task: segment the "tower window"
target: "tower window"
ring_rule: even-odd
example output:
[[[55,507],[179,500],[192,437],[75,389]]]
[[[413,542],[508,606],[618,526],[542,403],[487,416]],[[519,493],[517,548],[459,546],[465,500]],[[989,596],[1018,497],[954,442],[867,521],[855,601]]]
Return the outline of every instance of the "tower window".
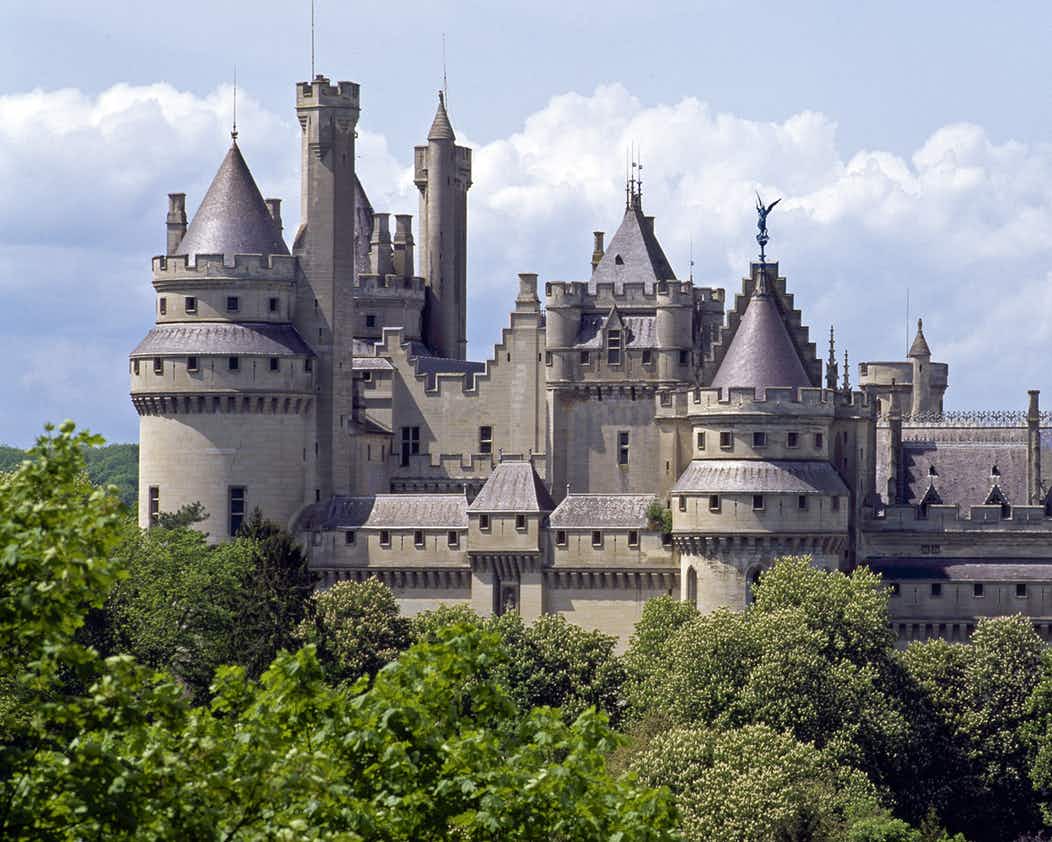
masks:
[[[628,534],[628,546],[631,548],[637,548],[639,545],[639,534],[637,530],[630,530]]]
[[[490,516],[487,514],[481,514],[479,518],[479,527],[481,531],[489,531],[490,527]]]
[[[356,532],[353,530],[348,530],[345,534],[345,545],[354,545],[356,541]]]
[[[188,372],[198,372],[198,358],[195,356],[188,356],[186,364]]]
[[[984,583],[973,583],[973,597],[978,598],[984,597]]]
[[[551,352],[545,352],[544,357],[545,365],[550,367],[553,363],[553,356]]]
[[[231,371],[239,371],[240,366],[239,364],[240,362],[238,357],[234,356],[228,358],[228,369]]]
[[[148,512],[149,522],[152,527],[157,524],[160,512],[159,499],[159,486],[150,486],[148,490]]]
[[[280,366],[279,359],[278,357],[270,357],[269,360],[269,371],[278,371]]]
[[[807,510],[809,504],[807,495],[802,494],[798,496],[798,510]]]
[[[753,440],[753,447],[756,448],[765,447],[767,444],[767,436],[766,432],[753,432],[752,436]]]
[[[682,495],[678,497],[678,508],[680,512],[687,512],[687,497]]]
[[[831,510],[835,512],[840,510],[840,496],[831,496]]]
[[[596,530],[591,532],[591,542],[593,548],[598,548],[602,547],[602,535],[601,531]]]
[[[733,450],[733,435],[731,431],[720,431],[720,448],[726,450]]]
[[[619,431],[618,436],[618,466],[627,466],[629,463],[629,431]]]
[[[765,506],[765,502],[764,495],[758,494],[753,496],[752,501],[752,509],[755,511],[760,511],[764,510]]]
[[[233,486],[229,488],[228,497],[229,532],[231,536],[235,536],[240,530],[244,521],[246,506],[246,488],[239,486]]]
[[[424,534],[422,530],[415,530],[414,533],[414,547],[418,549],[423,549],[425,545]]]
[[[371,382],[372,378],[372,371],[366,370],[362,372],[361,378],[363,382]]]
[[[567,534],[565,530],[556,530],[556,546],[561,547],[565,547],[567,544]]]
[[[581,350],[579,356],[580,364],[584,365],[588,365],[590,362],[590,352],[586,350]]]
[[[310,358],[306,358],[304,361],[304,371],[308,373],[313,372],[313,360]]]
[[[642,365],[651,365],[653,360],[652,355],[652,351],[649,349],[644,349],[642,352]]]
[[[228,312],[239,312],[239,298],[236,296],[228,296],[226,300],[226,308]]]
[[[1027,598],[1027,585],[1023,583],[1019,583],[1015,585],[1016,597],[1021,598]]]
[[[685,366],[689,364],[690,358],[690,352],[687,350],[679,350],[679,363],[681,366]]]
[[[379,543],[382,548],[390,548],[391,544],[390,533],[388,530],[381,530],[379,534]]]
[[[166,297],[161,296],[159,300],[159,309],[160,315],[166,315],[167,311],[167,306]]]
[[[376,324],[376,316],[373,314],[367,314],[365,318],[367,328],[375,328]]]
[[[492,426],[486,426],[480,426],[479,431],[479,453],[483,455],[492,455],[493,435]]]
[[[408,467],[411,461],[410,456],[420,453],[419,439],[420,441],[420,428],[416,426],[414,427],[402,427],[401,432],[401,467]]]
[[[702,451],[705,450],[706,446],[705,432],[698,432],[696,435],[697,445],[697,449]]]
[[[153,371],[155,375],[163,375],[164,371],[164,366],[162,358],[153,358]]]
[[[940,598],[942,595],[942,583],[931,583],[930,588],[930,596],[933,598]]]
[[[622,352],[622,335],[620,330],[612,329],[607,332],[607,361],[609,365],[620,365]]]
[[[526,516],[522,514],[516,515],[516,520],[515,527],[517,531],[521,532],[525,532],[527,528]]]
[[[278,312],[279,308],[279,298],[275,297],[270,297],[268,300],[268,306],[269,312],[274,313]]]
[[[721,508],[721,500],[720,495],[716,494],[709,495],[709,502],[708,506],[710,512],[718,513]]]
[[[791,431],[787,433],[786,444],[788,448],[797,448],[799,445],[799,432]]]
[[[197,298],[188,296],[184,300],[184,309],[186,314],[195,314],[197,311]]]
[[[132,361],[133,374],[139,375],[140,371],[140,360],[136,359]]]
[[[822,432],[818,432],[814,434],[814,445],[816,449],[822,449],[824,445],[824,437]]]
[[[455,530],[450,530],[447,534],[447,544],[450,549],[458,549],[460,544],[459,532]]]

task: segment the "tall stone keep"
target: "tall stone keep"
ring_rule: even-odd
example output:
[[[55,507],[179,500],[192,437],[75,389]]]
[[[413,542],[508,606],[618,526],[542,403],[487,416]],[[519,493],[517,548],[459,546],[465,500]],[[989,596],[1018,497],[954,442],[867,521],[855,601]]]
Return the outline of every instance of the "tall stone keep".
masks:
[[[425,341],[437,356],[466,360],[466,280],[467,192],[471,185],[471,150],[455,144],[455,135],[446,111],[443,95],[440,91],[438,108],[428,136],[428,145],[415,147],[415,183],[420,191],[420,274],[426,279],[427,295],[425,322]]]
[[[357,183],[355,171],[355,130],[359,114],[359,85],[345,80],[334,83],[319,73],[313,81],[297,83],[296,108],[302,132],[301,224],[294,241],[293,253],[298,257],[303,283],[297,284],[296,328],[317,353],[317,435],[312,457],[315,500],[350,492],[353,448],[348,424],[353,415],[352,351],[355,320],[353,290],[355,271],[355,224]]]

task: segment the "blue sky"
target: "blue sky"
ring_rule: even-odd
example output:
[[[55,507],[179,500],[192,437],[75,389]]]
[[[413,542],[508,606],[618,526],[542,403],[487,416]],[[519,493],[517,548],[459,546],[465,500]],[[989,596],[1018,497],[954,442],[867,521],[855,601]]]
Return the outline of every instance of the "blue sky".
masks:
[[[950,406],[1023,407],[1027,387],[1050,389],[1044,359],[1052,334],[1052,76],[1046,67],[1051,4],[862,3],[345,3],[317,0],[317,70],[362,84],[359,170],[377,209],[417,212],[410,177],[411,147],[425,136],[441,81],[441,36],[446,33],[451,113],[458,137],[476,148],[469,234],[471,356],[486,357],[513,302],[517,271],[538,271],[544,280],[585,277],[594,229],[614,230],[619,219],[624,150],[630,142],[641,146],[647,172],[646,205],[675,269],[686,276],[688,243],[694,241],[696,280],[736,291],[752,250],[752,190],[786,197],[770,219],[772,246],[818,343],[834,323],[853,360],[899,358],[904,350],[906,288],[937,358],[951,363]],[[63,2],[7,3],[0,39],[0,185],[0,348],[10,365],[0,388],[0,441],[26,445],[44,421],[72,417],[117,441],[134,440],[138,424],[127,397],[126,358],[153,318],[148,259],[163,247],[165,193],[184,189],[195,207],[226,150],[233,65],[239,67],[241,146],[265,194],[286,198],[286,225],[294,226],[298,179],[292,85],[309,74],[309,2],[152,2]]]

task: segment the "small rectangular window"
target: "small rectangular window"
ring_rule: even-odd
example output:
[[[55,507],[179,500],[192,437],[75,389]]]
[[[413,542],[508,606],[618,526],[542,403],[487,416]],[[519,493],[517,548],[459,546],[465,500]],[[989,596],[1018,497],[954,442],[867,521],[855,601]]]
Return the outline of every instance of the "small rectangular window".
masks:
[[[799,436],[798,432],[792,431],[787,432],[787,437],[786,444],[788,448],[797,448],[799,445]]]
[[[689,364],[690,360],[690,352],[687,350],[679,350],[679,362],[680,366],[685,366]]]
[[[268,306],[269,312],[274,313],[278,312],[279,308],[279,298],[275,297],[270,297],[268,300]]]
[[[184,309],[186,314],[193,314],[197,312],[197,298],[188,296],[184,300]]]
[[[229,488],[229,503],[228,507],[229,519],[229,531],[231,536],[235,536],[240,530],[244,520],[246,509],[246,491],[244,487],[236,486]]]
[[[638,531],[634,530],[630,530],[628,534],[628,546],[631,548],[637,548],[639,545],[639,535]]]
[[[579,354],[579,358],[580,364],[584,365],[588,365],[590,362],[590,353],[586,350],[582,350]]]
[[[618,462],[619,466],[627,466],[629,463],[629,431],[618,431]]]
[[[892,582],[889,587],[890,587],[891,596],[896,597],[900,596],[901,592],[901,588],[900,584],[896,582]]]
[[[544,357],[545,365],[550,367],[553,363],[553,356],[551,352],[545,352]]]
[[[133,372],[136,376],[140,374],[140,362],[138,359],[134,359],[132,364],[133,368]]]
[[[591,541],[593,548],[598,548],[602,546],[602,533],[597,530],[592,532],[591,537]]]
[[[759,431],[752,434],[754,448],[765,447],[767,443],[767,436],[766,432],[759,432]]]
[[[367,328],[374,328],[376,325],[376,316],[373,314],[367,314],[365,318]]]
[[[942,583],[930,583],[930,596],[933,598],[940,598],[942,595]]]
[[[831,496],[831,510],[835,512],[840,510],[840,496]]]
[[[814,445],[816,449],[822,449],[824,444],[824,438],[823,433],[819,432],[814,434]]]
[[[401,428],[401,466],[405,467],[409,466],[411,460],[411,456],[420,453],[420,430],[419,426]]]
[[[765,504],[764,495],[760,494],[757,494],[752,496],[752,509],[755,511],[761,511],[765,509]]]
[[[382,548],[389,548],[391,544],[390,532],[387,530],[381,530],[379,536],[379,543]]]
[[[481,514],[479,518],[479,527],[481,531],[489,531],[490,527],[490,516],[487,514]]]
[[[563,530],[556,530],[556,545],[560,547],[565,547],[567,544],[567,533]]]
[[[798,510],[807,510],[809,505],[809,500],[807,495],[802,494],[798,496]]]
[[[361,375],[361,380],[364,382],[372,382],[372,372],[368,370],[364,370]]]
[[[1023,583],[1018,583],[1015,587],[1016,592],[1016,596],[1020,598],[1027,598],[1027,585]]]
[[[425,545],[424,537],[424,533],[420,530],[416,530],[414,533],[414,547],[418,549],[423,549]]]
[[[356,532],[353,530],[349,530],[345,532],[345,545],[354,545],[356,542]]]
[[[681,494],[678,498],[678,510],[681,512],[687,512],[687,497]]]
[[[159,309],[160,315],[166,315],[167,311],[167,306],[166,297],[160,297],[159,302]]]
[[[730,431],[721,431],[719,436],[720,448],[725,450],[729,450],[733,449],[733,433]]]
[[[458,549],[460,544],[459,532],[455,530],[450,530],[447,534],[447,546],[452,549]]]
[[[195,356],[189,356],[186,363],[188,372],[198,372],[198,358]]]
[[[269,371],[278,371],[280,366],[279,359],[278,357],[270,357],[269,360]]]
[[[607,331],[607,361],[609,365],[620,365],[622,352],[622,335],[620,330],[616,329],[612,329]]]
[[[239,357],[233,356],[228,358],[228,369],[231,371],[239,371]]]
[[[480,426],[479,431],[479,453],[483,455],[488,455],[492,454],[493,438],[492,426]]]
[[[721,508],[721,497],[717,494],[713,494],[709,496],[708,508],[710,512],[719,512]]]
[[[984,583],[973,583],[973,597],[978,598],[984,597]]]
[[[705,450],[706,446],[705,432],[699,432],[696,434],[697,444],[697,449],[703,451]]]
[[[239,308],[239,298],[236,296],[228,296],[226,300],[226,308],[228,312],[238,312]]]
[[[153,371],[155,375],[163,375],[164,371],[163,358],[153,358]]]
[[[642,365],[648,366],[652,364],[652,350],[648,349],[644,349],[642,352]]]
[[[313,360],[310,358],[306,358],[304,361],[304,371],[308,373],[313,372]]]
[[[520,514],[516,516],[516,520],[515,527],[517,531],[522,532],[526,531],[527,526],[526,519],[525,515]]]
[[[157,524],[160,512],[159,499],[159,486],[150,486],[148,490],[148,511],[149,523],[152,526]]]

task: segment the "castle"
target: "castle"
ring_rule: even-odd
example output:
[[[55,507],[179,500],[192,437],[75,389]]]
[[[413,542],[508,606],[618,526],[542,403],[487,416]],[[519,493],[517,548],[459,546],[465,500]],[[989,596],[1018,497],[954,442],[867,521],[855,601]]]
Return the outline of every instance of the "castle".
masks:
[[[677,278],[660,245],[636,180],[627,181],[622,221],[609,241],[595,231],[590,278],[539,283],[535,274],[520,274],[509,324],[485,363],[466,360],[467,198],[472,182],[472,150],[459,146],[441,95],[425,144],[413,150],[420,217],[390,215],[373,209],[354,168],[359,85],[318,76],[295,87],[302,155],[301,224],[287,247],[278,199],[263,199],[235,138],[190,223],[184,193],[169,194],[166,254],[152,258],[156,324],[130,356],[131,397],[140,418],[140,524],[199,501],[210,515],[200,526],[215,539],[234,534],[253,508],[295,531],[323,585],[378,576],[392,588],[406,614],[454,602],[488,613],[518,611],[528,620],[548,611],[626,640],[647,598],[671,593],[706,610],[746,607],[757,575],[781,554],[807,554],[826,570],[870,564],[890,582],[893,625],[900,641],[932,637],[966,640],[979,617],[1024,612],[1047,640],[1052,637],[1052,500],[1041,478],[1049,464],[1048,421],[1031,390],[1027,412],[957,413],[943,411],[949,367],[933,360],[921,324],[905,361],[860,363],[854,389],[830,339],[824,364],[775,260],[751,262],[735,296]]]

